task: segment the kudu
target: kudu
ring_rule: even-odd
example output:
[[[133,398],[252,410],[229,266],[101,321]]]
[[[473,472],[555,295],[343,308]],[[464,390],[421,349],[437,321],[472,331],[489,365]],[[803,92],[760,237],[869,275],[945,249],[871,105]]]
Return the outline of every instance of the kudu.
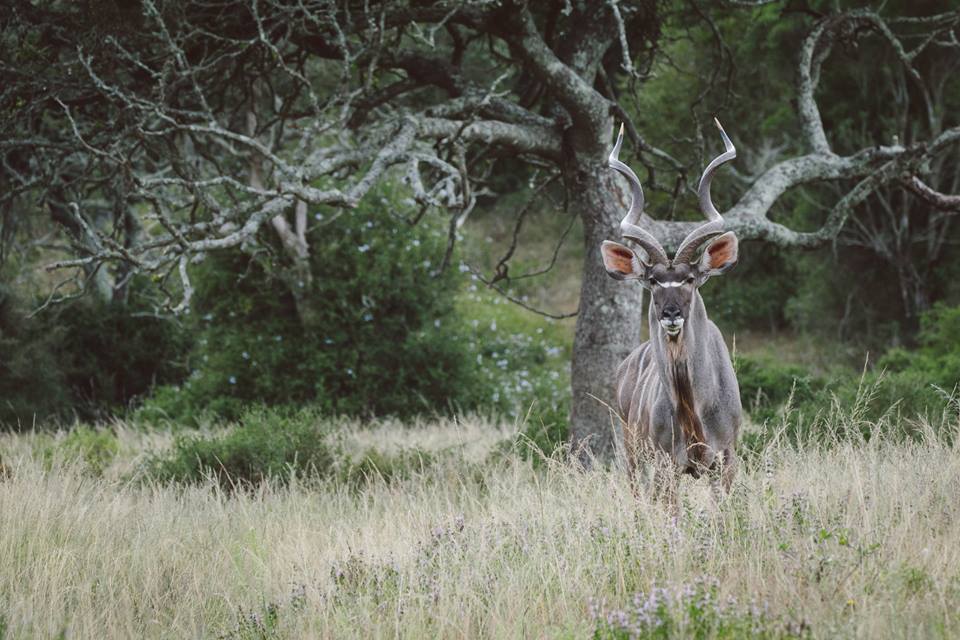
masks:
[[[688,473],[697,478],[707,470],[729,492],[737,467],[735,445],[741,420],[741,404],[738,384],[728,351],[718,327],[708,319],[699,289],[710,277],[724,273],[737,263],[738,241],[733,232],[723,232],[724,220],[711,201],[710,187],[713,174],[723,164],[736,157],[736,150],[717,120],[726,151],[707,165],[698,187],[700,207],[707,220],[684,239],[671,261],[656,237],[638,225],[645,204],[640,181],[631,168],[618,159],[623,139],[623,126],[609,158],[609,166],[629,180],[633,202],[620,225],[622,235],[636,242],[645,253],[638,253],[619,243],[604,241],[601,250],[605,268],[614,279],[636,279],[651,295],[648,317],[650,337],[625,359],[616,372],[616,404],[623,427],[623,447],[630,476],[635,489],[644,459],[657,462],[654,473],[655,489],[672,497],[680,473]],[[699,258],[697,249],[706,245]]]

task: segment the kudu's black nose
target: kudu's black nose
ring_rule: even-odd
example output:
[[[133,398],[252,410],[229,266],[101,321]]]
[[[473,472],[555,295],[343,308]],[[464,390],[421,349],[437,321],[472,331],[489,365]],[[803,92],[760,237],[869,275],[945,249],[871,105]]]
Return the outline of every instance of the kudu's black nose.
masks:
[[[673,322],[681,319],[682,314],[681,310],[678,306],[674,305],[669,305],[663,309],[662,314],[662,319],[664,320]]]

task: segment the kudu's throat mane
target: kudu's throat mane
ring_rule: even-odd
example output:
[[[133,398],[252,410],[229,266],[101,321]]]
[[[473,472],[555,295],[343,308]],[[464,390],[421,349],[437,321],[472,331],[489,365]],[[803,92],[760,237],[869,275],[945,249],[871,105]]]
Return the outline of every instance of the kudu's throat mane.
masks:
[[[706,458],[707,448],[702,423],[696,411],[692,382],[689,373],[686,356],[682,349],[676,350],[669,346],[666,350],[668,357],[668,378],[673,387],[675,402],[676,417],[682,432],[689,460],[696,465],[706,465]]]

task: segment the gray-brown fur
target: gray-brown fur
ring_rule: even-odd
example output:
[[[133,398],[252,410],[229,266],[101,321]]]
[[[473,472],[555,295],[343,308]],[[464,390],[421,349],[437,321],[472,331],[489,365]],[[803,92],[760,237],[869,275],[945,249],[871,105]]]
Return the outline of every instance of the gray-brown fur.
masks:
[[[699,477],[704,471],[718,474],[728,492],[736,471],[736,445],[742,414],[738,384],[728,351],[718,327],[708,318],[699,289],[710,277],[720,275],[734,266],[738,256],[738,238],[731,232],[721,234],[722,220],[709,199],[710,178],[718,166],[736,156],[732,145],[724,133],[727,152],[710,164],[699,186],[708,222],[692,232],[672,260],[654,244],[658,241],[648,234],[640,235],[633,222],[638,220],[643,198],[636,175],[616,159],[619,143],[615,146],[610,165],[630,180],[635,198],[622,229],[629,239],[637,236],[646,253],[639,254],[619,243],[603,242],[602,253],[607,272],[616,279],[636,280],[651,293],[648,314],[649,338],[628,356],[617,370],[616,408],[623,423],[623,445],[629,472],[635,479],[645,460],[666,462],[656,475],[669,491],[679,472]],[[695,257],[702,246],[702,256]]]
[[[704,470],[722,471],[724,487],[728,489],[735,473],[736,456],[735,449],[741,418],[739,389],[728,351],[719,330],[708,318],[700,294],[693,290],[689,311],[680,334],[675,337],[668,335],[661,323],[655,300],[651,301],[649,314],[650,340],[641,344],[619,367],[617,373],[617,409],[623,424],[623,443],[629,471],[635,475],[645,459],[656,458],[658,452],[673,462],[676,470],[699,477]]]

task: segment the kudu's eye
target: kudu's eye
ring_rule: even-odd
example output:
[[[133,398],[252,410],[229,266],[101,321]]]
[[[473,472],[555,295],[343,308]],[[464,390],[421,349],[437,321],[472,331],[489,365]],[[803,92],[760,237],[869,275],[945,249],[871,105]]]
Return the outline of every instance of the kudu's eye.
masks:
[[[690,284],[694,283],[695,279],[694,276],[690,275],[692,276],[688,276],[684,281],[686,284]]]

